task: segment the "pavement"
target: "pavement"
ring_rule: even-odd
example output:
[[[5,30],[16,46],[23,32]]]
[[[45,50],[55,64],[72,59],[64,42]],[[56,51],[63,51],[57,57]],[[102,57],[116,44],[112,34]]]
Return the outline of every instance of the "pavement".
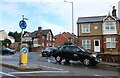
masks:
[[[38,71],[42,70],[40,66],[34,63],[30,62],[26,65],[19,65],[19,60],[15,59],[16,60],[8,60],[2,61],[0,62],[0,66],[2,66],[10,68],[15,69],[19,71]],[[102,62],[96,65],[100,67],[101,68],[105,68],[103,69],[110,68],[112,69],[113,68],[118,70],[119,72],[120,67],[120,63],[112,63],[106,62]],[[30,60],[30,59],[29,58],[29,60]]]

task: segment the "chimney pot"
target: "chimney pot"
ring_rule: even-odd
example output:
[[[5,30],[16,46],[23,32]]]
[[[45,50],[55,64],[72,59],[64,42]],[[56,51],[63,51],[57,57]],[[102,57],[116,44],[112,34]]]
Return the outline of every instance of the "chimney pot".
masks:
[[[112,15],[112,16],[117,17],[116,15],[116,11],[115,6],[113,6]]]

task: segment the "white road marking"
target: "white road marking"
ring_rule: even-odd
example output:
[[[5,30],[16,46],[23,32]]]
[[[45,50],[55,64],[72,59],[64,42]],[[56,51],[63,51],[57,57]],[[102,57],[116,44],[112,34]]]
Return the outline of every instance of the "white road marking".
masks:
[[[0,57],[5,58],[12,58],[12,56],[7,55],[9,56],[0,55]]]
[[[95,76],[103,76],[101,75],[96,75],[98,74],[94,75]]]
[[[56,67],[51,67],[40,65],[38,66],[42,67],[51,69],[63,71],[63,69],[55,68]]]
[[[11,72],[8,74],[24,74],[37,73],[69,73],[69,71],[33,71],[31,72]]]
[[[14,75],[8,74],[9,73],[0,72],[2,74],[13,77],[17,78],[21,78]]]

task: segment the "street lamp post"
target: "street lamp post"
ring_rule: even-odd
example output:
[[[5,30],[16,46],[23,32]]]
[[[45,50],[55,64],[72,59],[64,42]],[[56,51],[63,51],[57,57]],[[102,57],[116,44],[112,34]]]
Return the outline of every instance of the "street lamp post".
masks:
[[[67,2],[72,4],[72,42],[74,45],[74,11],[73,8],[74,10],[73,6],[73,2],[69,2],[64,0],[64,2]]]

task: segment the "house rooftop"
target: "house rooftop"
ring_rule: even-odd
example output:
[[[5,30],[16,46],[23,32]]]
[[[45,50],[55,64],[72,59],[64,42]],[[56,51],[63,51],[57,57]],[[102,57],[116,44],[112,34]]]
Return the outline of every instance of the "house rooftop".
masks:
[[[42,30],[42,35],[46,35],[50,30],[51,32],[51,29],[45,29],[47,30]]]
[[[36,30],[37,31],[29,32],[25,31],[25,33],[28,33],[31,37],[36,38],[38,37],[38,31]],[[43,32],[40,34],[44,35],[48,35],[47,34],[49,31],[52,32],[51,29],[46,29],[41,31]]]
[[[98,22],[102,22],[105,17],[107,17],[107,15],[102,15],[104,16],[96,16],[84,17],[79,17],[77,21],[77,23],[85,23]],[[117,16],[116,19],[116,20],[120,20]]]

